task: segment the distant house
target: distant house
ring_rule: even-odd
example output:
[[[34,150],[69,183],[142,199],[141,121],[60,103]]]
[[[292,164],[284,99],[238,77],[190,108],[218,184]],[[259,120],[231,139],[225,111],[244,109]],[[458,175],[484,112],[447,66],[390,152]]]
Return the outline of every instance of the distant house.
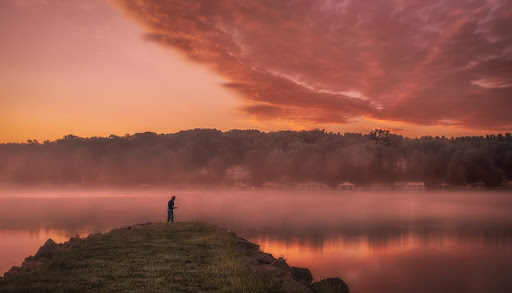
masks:
[[[236,183],[233,188],[233,189],[242,190],[248,190],[249,188],[250,187],[246,184],[242,183]]]
[[[312,191],[326,190],[330,189],[327,185],[323,183],[313,182],[309,182],[305,183],[301,183],[297,184],[297,189],[300,190],[314,190]]]
[[[343,182],[345,183],[338,184],[337,187],[338,190],[354,190],[355,188],[355,184],[348,182]]]
[[[424,190],[425,188],[424,182],[402,182],[394,184],[395,188],[395,189],[410,190]]]
[[[425,189],[425,185],[424,182],[407,182],[406,185],[406,189],[411,190],[423,190]]]
[[[234,166],[232,167],[227,169],[225,175],[225,182],[229,184],[246,183],[247,183],[250,177],[250,173],[247,168],[246,168],[242,166]]]
[[[262,185],[263,189],[270,190],[279,190],[284,189],[284,187],[285,185],[281,183],[269,182],[267,182]]]
[[[437,188],[441,190],[447,190],[451,189],[451,185],[446,183],[440,183],[442,184],[438,184]]]
[[[472,183],[468,185],[467,184],[467,188],[472,189],[485,189],[487,187],[485,183],[483,182],[475,182],[477,183]]]

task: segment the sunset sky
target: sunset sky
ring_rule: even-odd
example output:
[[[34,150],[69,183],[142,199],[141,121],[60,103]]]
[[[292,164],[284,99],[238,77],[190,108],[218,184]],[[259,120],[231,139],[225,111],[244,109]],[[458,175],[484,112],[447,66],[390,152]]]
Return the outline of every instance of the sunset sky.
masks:
[[[193,128],[243,129],[254,128],[266,131],[289,129],[297,130],[319,128],[337,132],[367,132],[375,128],[384,128],[406,136],[437,135],[473,135],[512,131],[512,0],[457,0],[435,1],[413,0],[289,0],[285,1],[245,0],[164,1],[156,0],[1,0],[0,5],[0,142],[22,142],[28,139],[51,140],[70,134],[82,136],[104,136],[149,131],[164,133]]]

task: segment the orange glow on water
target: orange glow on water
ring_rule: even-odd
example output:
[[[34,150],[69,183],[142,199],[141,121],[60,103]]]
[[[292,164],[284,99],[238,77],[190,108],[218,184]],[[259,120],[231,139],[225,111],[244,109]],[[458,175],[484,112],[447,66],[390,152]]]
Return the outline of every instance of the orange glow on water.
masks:
[[[199,221],[225,228],[261,246],[262,250],[277,257],[283,256],[291,266],[306,267],[310,269],[315,279],[330,277],[342,277],[354,292],[373,293],[378,288],[383,292],[415,292],[420,287],[435,292],[480,292],[482,283],[496,293],[511,285],[508,273],[511,269],[512,239],[508,232],[512,223],[510,208],[510,198],[507,193],[491,192],[355,192],[351,193],[319,192],[216,191],[150,190],[34,190],[26,189],[0,191],[0,265],[4,272],[14,264],[20,264],[26,256],[33,254],[49,237],[60,243],[77,234],[83,236],[96,231],[105,231],[128,224],[165,221],[167,200],[171,194],[177,195],[176,221]]]

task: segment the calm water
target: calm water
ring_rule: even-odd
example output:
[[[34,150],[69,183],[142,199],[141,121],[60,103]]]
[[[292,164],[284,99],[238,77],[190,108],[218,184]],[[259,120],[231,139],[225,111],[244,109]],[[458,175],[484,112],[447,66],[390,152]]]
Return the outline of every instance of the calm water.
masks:
[[[315,278],[340,277],[348,283],[352,292],[368,293],[383,292],[512,292],[512,193],[484,192],[331,192],[322,193],[241,191],[224,192],[213,191],[177,191],[171,193],[177,195],[175,218],[179,221],[199,221],[219,225],[261,245],[263,250],[278,256],[285,256],[290,265],[310,268]],[[166,204],[171,191],[0,191],[0,266],[3,273],[13,265],[19,265],[26,256],[33,254],[49,237],[60,243],[77,234],[84,236],[91,232],[102,231],[129,224],[153,221],[164,221],[166,217]]]

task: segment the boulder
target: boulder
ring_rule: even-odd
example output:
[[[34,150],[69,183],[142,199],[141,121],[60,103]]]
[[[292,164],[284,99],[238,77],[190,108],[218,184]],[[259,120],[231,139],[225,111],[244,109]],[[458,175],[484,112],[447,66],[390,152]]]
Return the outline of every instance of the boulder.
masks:
[[[322,280],[318,282],[313,283],[311,286],[314,292],[325,292],[346,293],[350,293],[348,286],[344,281],[339,278],[328,278]]]
[[[290,269],[289,265],[287,263],[284,258],[280,257],[278,259],[273,261],[271,264],[272,266],[280,268],[286,271],[289,271]]]
[[[258,251],[260,247],[260,246],[251,242],[250,242],[243,238],[239,237],[237,237],[237,245],[242,249],[253,251]]]
[[[16,266],[13,266],[10,270],[4,273],[4,278],[9,279],[11,279],[17,275],[20,274],[21,270],[21,268]]]
[[[80,236],[77,234],[76,233],[75,237],[72,237],[67,241],[63,243],[62,244],[62,249],[67,249],[74,246],[75,245],[81,240]]]
[[[313,292],[309,286],[296,281],[290,276],[286,275],[288,276],[282,277],[283,283],[281,288],[283,290],[280,292],[297,292],[308,293]]]
[[[252,267],[252,270],[263,279],[266,280],[271,280],[275,278],[281,278],[285,277],[289,273],[277,267],[275,267],[271,265],[257,265],[259,266]]]
[[[23,262],[21,266],[22,271],[23,270],[27,270],[29,271],[42,265],[45,262],[43,262],[39,260],[35,260],[32,258],[26,258]]]
[[[275,259],[272,254],[260,252],[255,257],[255,258],[259,265],[260,264],[272,264],[275,260]]]
[[[34,260],[38,260],[40,258],[53,259],[53,257],[61,253],[62,248],[61,246],[57,244],[51,239],[51,238],[46,241],[44,245],[40,247],[36,254],[34,256]]]
[[[284,258],[280,257],[276,260],[272,254],[266,253],[259,250],[259,246],[233,234],[237,242],[237,246],[244,262],[248,264],[251,271],[252,271],[261,278],[266,281],[278,281],[280,288],[279,292],[326,292],[349,293],[349,289],[346,283],[339,278],[331,278],[322,280],[312,284],[313,278],[312,274],[307,268],[290,267]]]
[[[313,278],[312,274],[310,270],[306,268],[292,267],[291,266],[290,271],[293,278],[293,279],[302,284],[309,285],[311,285]]]

